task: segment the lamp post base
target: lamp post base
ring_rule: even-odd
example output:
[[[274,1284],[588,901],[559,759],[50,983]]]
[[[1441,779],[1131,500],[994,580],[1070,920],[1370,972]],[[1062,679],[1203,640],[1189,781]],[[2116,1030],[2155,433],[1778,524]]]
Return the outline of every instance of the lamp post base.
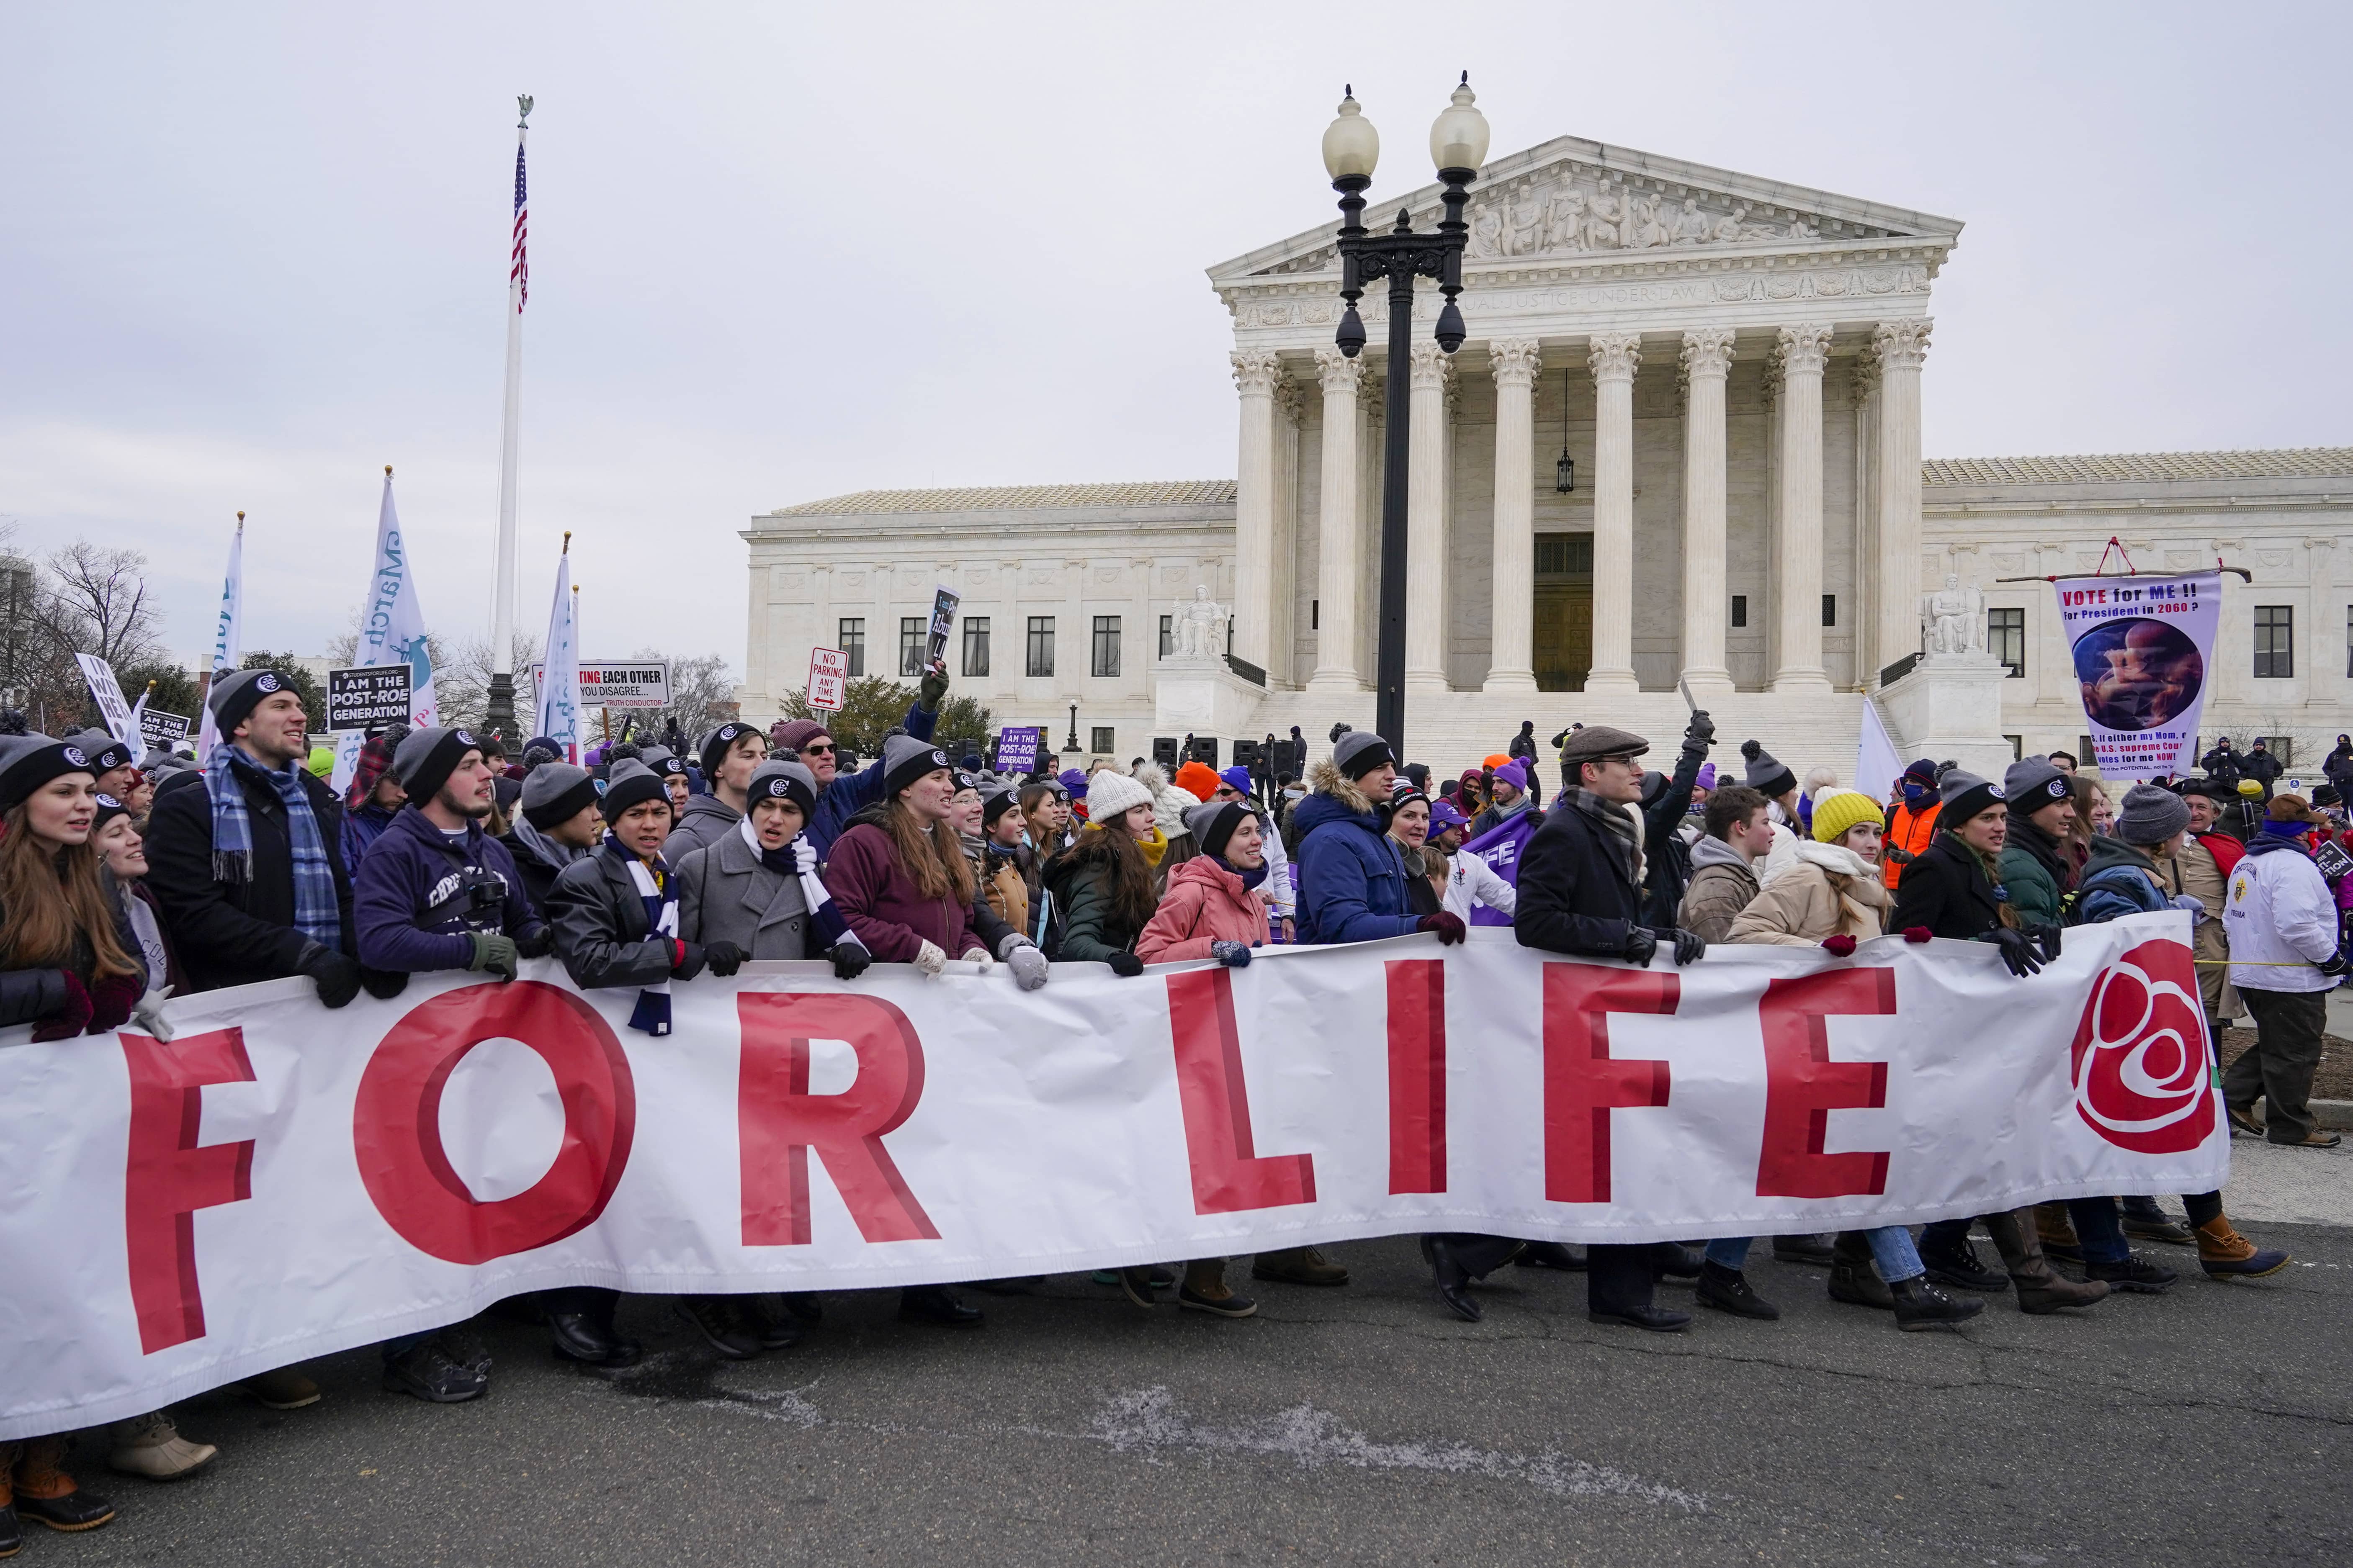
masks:
[[[495,673],[491,676],[488,689],[484,728],[489,734],[498,739],[502,746],[511,745],[516,741],[515,686],[512,674]]]

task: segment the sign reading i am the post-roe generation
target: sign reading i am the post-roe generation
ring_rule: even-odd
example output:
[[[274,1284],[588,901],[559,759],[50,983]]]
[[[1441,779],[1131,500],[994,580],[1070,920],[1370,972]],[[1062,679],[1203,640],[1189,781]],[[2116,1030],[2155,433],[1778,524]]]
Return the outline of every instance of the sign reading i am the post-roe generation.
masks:
[[[408,724],[412,716],[413,667],[404,661],[375,666],[329,669],[326,686],[327,731],[332,732],[364,732],[382,724]]]

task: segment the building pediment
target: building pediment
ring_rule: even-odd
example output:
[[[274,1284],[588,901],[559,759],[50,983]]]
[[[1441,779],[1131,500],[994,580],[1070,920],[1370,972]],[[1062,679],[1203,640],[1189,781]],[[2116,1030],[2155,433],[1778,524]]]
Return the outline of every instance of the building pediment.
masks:
[[[1935,266],[1958,238],[1960,221],[1565,136],[1491,163],[1483,168],[1466,213],[1471,230],[1465,272],[1474,275],[1562,267],[1650,269],[1662,261],[1804,255],[1820,257],[1891,249]],[[1337,217],[1333,222],[1208,268],[1211,281],[1230,302],[1252,289],[1337,273]],[[1376,229],[1392,226],[1401,206],[1419,228],[1433,226],[1440,216],[1440,186],[1434,184],[1368,205],[1366,222]]]

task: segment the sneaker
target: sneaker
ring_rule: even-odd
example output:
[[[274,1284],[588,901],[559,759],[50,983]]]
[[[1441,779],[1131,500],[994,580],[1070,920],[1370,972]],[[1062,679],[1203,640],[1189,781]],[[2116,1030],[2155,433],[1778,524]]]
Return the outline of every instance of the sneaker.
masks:
[[[159,1411],[113,1424],[113,1446],[108,1460],[112,1469],[158,1481],[176,1479],[197,1470],[216,1457],[217,1450],[215,1446],[193,1443],[180,1436],[171,1417]]]
[[[1709,1261],[1704,1262],[1694,1291],[1700,1304],[1736,1316],[1759,1321],[1778,1321],[1781,1312],[1755,1291],[1741,1270],[1732,1269]]]
[[[2234,1230],[2226,1216],[2219,1216],[2198,1229],[2197,1237],[2201,1269],[2211,1278],[2224,1280],[2262,1278],[2283,1270],[2293,1258],[2285,1250],[2259,1248]]]
[[[1331,1261],[1315,1247],[1303,1247],[1258,1254],[1253,1263],[1252,1277],[1256,1280],[1309,1286],[1326,1287],[1345,1286],[1350,1279],[1346,1268]]]
[[[1258,1308],[1254,1300],[1239,1294],[1221,1285],[1218,1289],[1223,1294],[1216,1294],[1187,1285],[1179,1288],[1177,1300],[1181,1309],[1205,1312],[1229,1319],[1241,1319],[1254,1315]]]
[[[479,1331],[469,1321],[448,1326],[439,1331],[437,1336],[452,1361],[487,1379],[494,1364],[491,1351]]]
[[[763,1347],[755,1331],[746,1324],[735,1301],[729,1296],[680,1296],[673,1304],[678,1316],[687,1322],[713,1352],[729,1360],[748,1360],[759,1354]]]
[[[2337,1148],[2342,1142],[2341,1135],[2335,1131],[2316,1128],[2300,1140],[2272,1140],[2274,1146],[2327,1150]]]
[[[2259,1137],[2263,1136],[2263,1127],[2253,1119],[2252,1107],[2226,1107],[2226,1116],[2234,1136]]]
[[[1122,1291],[1134,1305],[1148,1310],[1156,1306],[1156,1294],[1152,1268],[1124,1268],[1117,1272]]]
[[[319,1402],[322,1395],[319,1386],[311,1380],[290,1368],[282,1368],[267,1372],[229,1385],[233,1391],[244,1394],[269,1408],[281,1411],[305,1407]]]
[[[2189,1246],[2195,1243],[2196,1236],[2187,1225],[2160,1211],[2153,1215],[2145,1214],[2137,1215],[2126,1210],[2122,1219],[2122,1230],[2127,1238],[2176,1246]]]
[[[404,1393],[428,1403],[460,1403],[479,1397],[488,1388],[486,1376],[455,1362],[438,1341],[428,1337],[385,1364],[384,1385],[387,1391]]]
[[[2006,1272],[1986,1268],[1966,1236],[1948,1246],[1921,1247],[1920,1256],[1929,1280],[1969,1292],[1995,1291],[2005,1288],[2009,1282]]]
[[[2111,1291],[2152,1294],[2161,1294],[2178,1280],[2175,1271],[2147,1262],[2130,1253],[2123,1259],[2112,1262],[2092,1261],[2086,1265],[2086,1276],[2090,1281],[2108,1284]]]
[[[739,1310],[747,1331],[751,1332],[764,1352],[794,1348],[800,1343],[806,1333],[804,1323],[781,1303],[769,1297],[753,1296],[744,1299]]]

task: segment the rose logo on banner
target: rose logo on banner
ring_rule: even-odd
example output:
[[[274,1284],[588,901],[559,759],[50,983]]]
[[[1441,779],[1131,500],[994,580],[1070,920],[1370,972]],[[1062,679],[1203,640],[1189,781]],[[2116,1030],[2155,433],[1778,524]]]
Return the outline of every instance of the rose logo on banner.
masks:
[[[2200,1146],[2215,1129],[2214,1095],[2209,1076],[2205,1027],[2189,948],[2176,942],[2147,942],[2129,950],[2096,978],[2071,1049],[2076,1108],[2084,1121],[2118,1148],[2151,1154],[2187,1152]]]

